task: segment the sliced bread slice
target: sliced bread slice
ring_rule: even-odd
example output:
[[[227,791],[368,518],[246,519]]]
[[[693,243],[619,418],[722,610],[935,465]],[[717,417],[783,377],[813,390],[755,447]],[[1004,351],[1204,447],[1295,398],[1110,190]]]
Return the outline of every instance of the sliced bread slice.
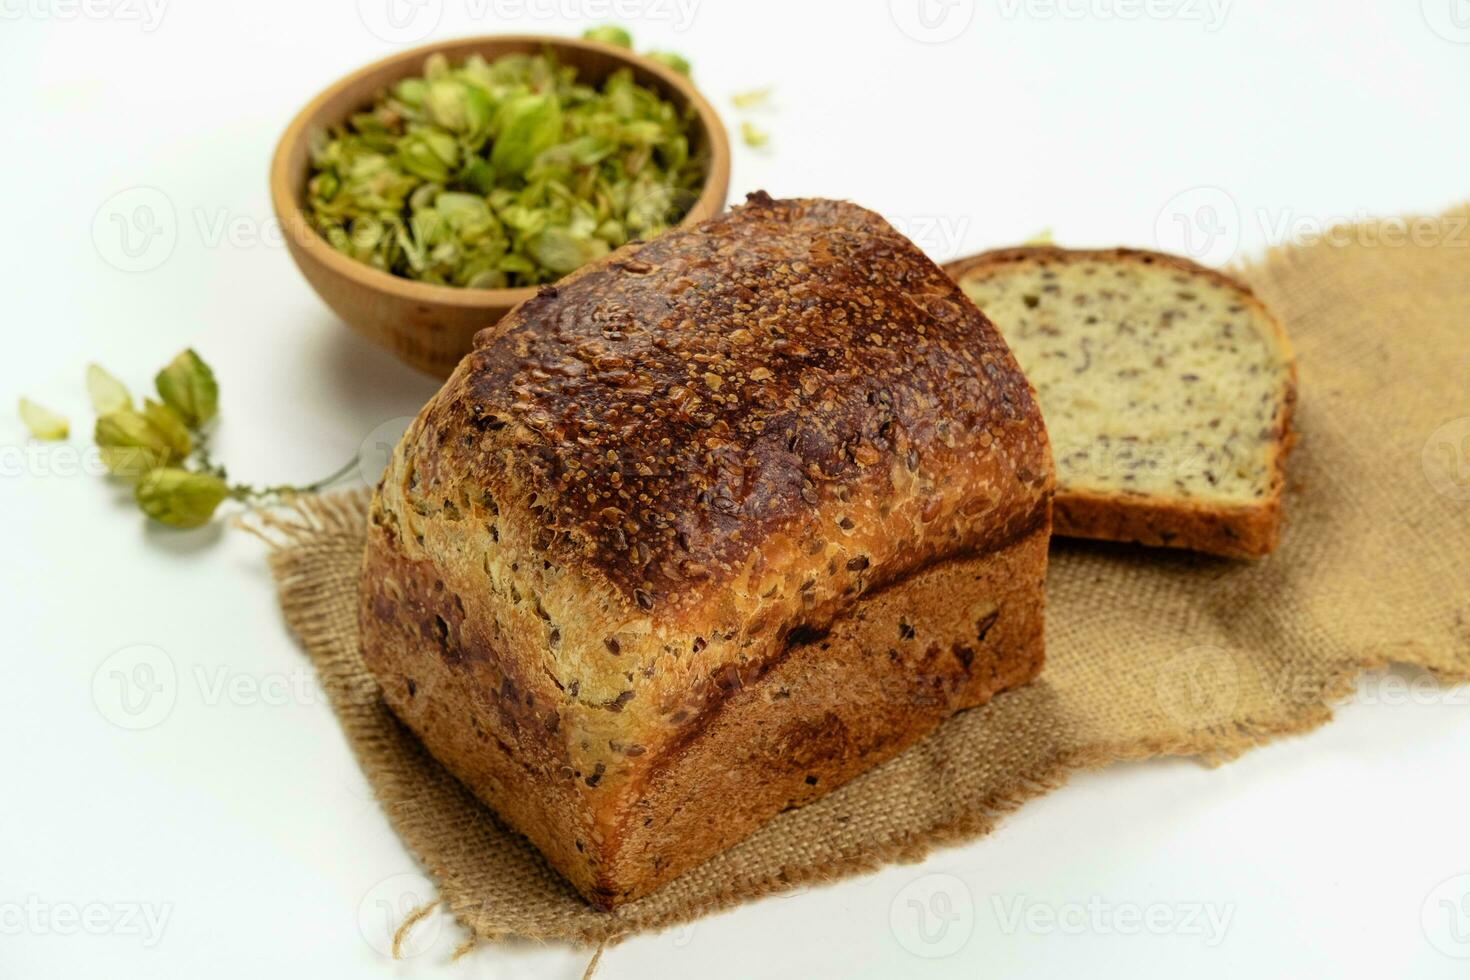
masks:
[[[1285,460],[1290,448],[1297,375],[1291,346],[1279,323],[1248,287],[1220,273],[1173,256],[1126,249],[1078,251],[1045,246],[998,250],[953,263],[946,270],[1003,334],[1036,391],[1051,438],[1057,471],[1055,534],[1191,549],[1231,557],[1257,557],[1271,552],[1278,542]]]

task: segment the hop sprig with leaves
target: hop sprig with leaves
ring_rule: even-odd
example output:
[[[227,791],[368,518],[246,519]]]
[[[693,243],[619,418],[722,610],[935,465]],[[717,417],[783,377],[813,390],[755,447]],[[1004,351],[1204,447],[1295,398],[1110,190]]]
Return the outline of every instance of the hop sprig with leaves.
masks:
[[[132,484],[134,500],[148,517],[173,527],[194,528],[207,524],[227,499],[251,506],[274,503],[289,495],[316,491],[340,478],[355,464],[355,460],[328,478],[305,486],[280,485],[260,487],[231,481],[225,467],[214,460],[209,453],[209,437],[218,414],[219,387],[213,371],[195,351],[186,348],[153,378],[157,400],[145,397],[139,405],[124,384],[97,364],[87,367],[87,390],[97,416],[93,435],[104,465],[113,475]]]

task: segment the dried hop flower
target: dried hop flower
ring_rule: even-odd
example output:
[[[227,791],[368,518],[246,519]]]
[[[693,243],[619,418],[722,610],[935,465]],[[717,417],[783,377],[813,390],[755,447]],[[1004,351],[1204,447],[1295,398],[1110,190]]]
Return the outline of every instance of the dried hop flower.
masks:
[[[208,522],[218,507],[228,496],[229,490],[225,482],[213,474],[190,472],[176,467],[151,470],[135,487],[135,498],[139,506],[149,517],[171,526],[183,528],[196,528]]]
[[[192,449],[192,439],[180,416],[171,407],[146,399],[142,412],[127,407],[98,418],[93,437],[100,450],[102,461],[113,474],[137,481],[150,471],[183,460]]]
[[[66,439],[69,433],[69,424],[65,417],[29,399],[22,397],[19,401],[19,412],[22,420],[34,438],[51,441]]]
[[[208,423],[217,413],[219,390],[212,369],[191,349],[185,349],[155,376],[155,386],[164,404],[175,411],[189,429],[197,429]]]

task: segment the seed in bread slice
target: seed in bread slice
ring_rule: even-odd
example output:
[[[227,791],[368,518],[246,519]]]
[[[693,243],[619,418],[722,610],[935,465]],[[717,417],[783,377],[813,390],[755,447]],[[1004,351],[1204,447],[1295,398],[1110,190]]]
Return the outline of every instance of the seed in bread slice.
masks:
[[[1269,554],[1278,542],[1285,459],[1290,447],[1296,376],[1292,349],[1279,323],[1248,287],[1220,273],[1173,256],[1133,250],[1078,251],[1049,247],[1026,247],[987,253],[951,264],[946,270],[1002,333],[1036,391],[1052,441],[1057,473],[1055,534],[1191,549],[1235,558]]]

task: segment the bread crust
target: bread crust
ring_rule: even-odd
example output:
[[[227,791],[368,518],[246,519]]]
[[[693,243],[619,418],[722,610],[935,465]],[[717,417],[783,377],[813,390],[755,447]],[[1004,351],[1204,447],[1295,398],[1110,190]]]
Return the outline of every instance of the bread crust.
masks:
[[[364,657],[390,704],[442,762],[540,850],[590,900],[606,908],[635,897],[742,837],[784,808],[817,796],[917,739],[947,714],[1031,677],[1042,661],[1041,600],[1055,473],[1035,396],[997,332],[942,272],[879,217],[848,203],[753,196],[748,204],[701,226],[630,246],[556,284],[488,330],[397,447],[374,500],[359,614]],[[942,674],[943,696],[894,710],[832,691],[838,677],[886,682],[893,691],[930,661],[963,664]],[[918,654],[877,652],[864,626],[902,607],[908,617],[937,616]],[[976,642],[975,604],[996,606],[989,645]],[[791,757],[746,751],[781,729]],[[741,781],[738,805],[706,791],[725,777]],[[774,696],[772,684],[813,688],[827,699]]]
[[[991,553],[955,557],[864,596],[826,631],[804,633],[753,671],[727,677],[722,699],[649,758],[621,797],[596,798],[560,743],[506,736],[546,722],[492,685],[498,672],[478,666],[467,675],[433,645],[415,641],[415,620],[402,621],[399,637],[386,636],[384,622],[364,623],[378,638],[363,649],[387,703],[441,763],[508,824],[527,836],[558,872],[595,906],[608,910],[637,898],[741,840],[778,812],[810,802],[919,741],[948,716],[1036,678],[1044,664],[1044,587],[1051,528],[1044,517],[1033,530]],[[429,562],[416,568],[381,544],[368,550],[363,583],[429,580],[438,573]],[[512,646],[476,650],[501,666],[500,677],[515,676],[519,662]],[[408,594],[430,603],[436,590],[413,585]]]
[[[1140,262],[1160,265],[1203,278],[1237,294],[1269,328],[1288,366],[1289,383],[1273,426],[1274,439],[1270,460],[1270,488],[1261,502],[1248,506],[1228,507],[1195,500],[1170,500],[1123,493],[1110,494],[1058,488],[1055,499],[1054,533],[1060,536],[1108,540],[1196,551],[1231,558],[1260,558],[1274,551],[1280,540],[1286,462],[1297,437],[1292,425],[1298,390],[1298,374],[1293,348],[1281,322],[1246,284],[1226,274],[1176,255],[1129,248],[1075,250],[1046,245],[995,249],[946,264],[945,270],[958,284],[974,274],[998,270],[1008,265],[1048,260],[1054,262]]]

